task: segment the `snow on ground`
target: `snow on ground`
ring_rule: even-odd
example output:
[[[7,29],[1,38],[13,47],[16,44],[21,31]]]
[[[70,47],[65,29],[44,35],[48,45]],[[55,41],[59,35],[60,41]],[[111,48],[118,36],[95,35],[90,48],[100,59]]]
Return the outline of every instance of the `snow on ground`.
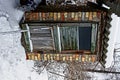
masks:
[[[27,70],[27,67],[25,67],[25,56],[24,52],[25,54],[23,47],[22,47],[20,42],[21,34],[19,33],[12,34],[8,33],[10,34],[0,34],[0,39],[1,37],[0,42],[0,60],[1,64],[0,69],[1,74],[0,72],[0,78],[1,76],[3,80],[25,80],[23,79],[27,80],[27,76],[24,76],[28,73],[26,71],[26,74],[24,70],[28,71]],[[13,27],[11,27],[7,18],[3,16],[4,17],[0,17],[0,32],[5,32],[14,30],[13,29]],[[21,77],[22,76],[24,77]]]
[[[120,18],[118,17],[116,16],[118,15],[112,14],[112,16],[111,16],[113,20],[111,22],[112,27],[110,29],[109,41],[108,42],[109,45],[107,49],[108,50],[107,55],[106,62],[107,60],[105,67],[106,65],[106,68],[110,67],[112,62],[113,62],[113,58],[114,50],[116,42],[118,42],[120,43],[120,37],[118,40],[117,37],[119,36],[118,29],[120,33],[119,27],[120,23]],[[117,40],[118,41],[116,41],[116,40]]]
[[[0,78],[3,80],[48,80],[46,71],[45,69],[41,75],[38,75],[36,72],[32,71],[32,68],[34,64],[33,65],[33,61],[26,61],[26,58],[24,49],[21,44],[21,34],[20,32],[14,33],[10,33],[10,31],[13,31],[20,30],[19,26],[19,22],[22,17],[22,14],[23,16],[24,12],[20,11],[17,9],[16,8],[19,2],[19,0],[0,0],[0,63],[1,63],[0,68]],[[1,33],[2,32],[8,32],[9,30],[9,33]]]
[[[119,22],[118,27],[118,31],[115,44],[115,48],[120,48],[120,39],[119,34],[120,36],[120,16],[119,18]]]

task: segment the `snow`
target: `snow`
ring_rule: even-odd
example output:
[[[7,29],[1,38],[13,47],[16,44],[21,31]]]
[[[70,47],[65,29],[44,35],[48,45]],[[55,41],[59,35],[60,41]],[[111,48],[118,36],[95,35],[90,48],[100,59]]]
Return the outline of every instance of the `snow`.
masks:
[[[118,32],[119,28],[118,30],[120,23],[120,18],[118,17],[116,16],[118,15],[112,14],[112,16],[111,16],[113,20],[111,22],[112,27],[110,29],[109,41],[108,42],[109,45],[107,49],[109,51],[107,52],[106,65],[105,63],[106,68],[110,67],[113,61],[114,50],[117,36],[119,36]],[[119,38],[118,40],[117,38],[117,42],[120,42]],[[120,32],[120,31],[119,30],[119,32]]]
[[[32,61],[27,61],[26,58],[25,51],[22,45],[21,44],[21,32],[25,32],[23,31],[21,31],[19,27],[19,23],[24,13],[24,12],[19,10],[16,8],[19,2],[19,0],[0,0],[0,39],[1,37],[0,42],[0,64],[1,62],[0,69],[0,78],[3,80],[48,80],[47,73],[45,69],[41,75],[37,74],[35,71],[31,71],[34,69],[32,67],[34,66],[34,62]]]
[[[6,80],[25,80],[23,79],[27,80],[27,76],[24,76],[28,73],[27,71],[27,67],[25,67],[25,54],[22,53],[25,53],[23,47],[22,48],[20,41],[21,35],[20,33],[16,33],[14,34],[0,34],[1,39],[0,40],[0,64],[1,62],[0,70],[1,74],[0,72],[0,77],[4,77],[1,79]],[[0,17],[0,28],[1,28],[0,32],[7,31],[12,31],[13,27],[10,26],[9,22],[6,17]],[[26,74],[25,72],[24,70],[26,70]],[[22,76],[24,77],[21,77]]]

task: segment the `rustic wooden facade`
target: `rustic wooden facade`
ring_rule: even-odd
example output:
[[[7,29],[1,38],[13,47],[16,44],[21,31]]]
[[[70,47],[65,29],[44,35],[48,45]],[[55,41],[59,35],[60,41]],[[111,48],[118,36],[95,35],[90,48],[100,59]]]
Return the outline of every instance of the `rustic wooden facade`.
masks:
[[[39,46],[38,50],[39,48],[40,50],[40,45],[42,48],[43,44],[45,46],[43,48],[47,49],[48,45],[50,50],[50,44],[51,46],[51,50],[54,49],[60,52],[66,50],[89,50],[89,54],[91,50],[94,51],[97,41],[97,34],[99,30],[98,29],[101,18],[101,13],[99,12],[61,12],[63,13],[59,12],[60,13],[52,12],[45,13],[43,12],[35,12],[33,13],[26,13],[25,16],[25,23],[28,23],[29,29],[30,29],[31,39],[32,40],[34,45],[36,45],[36,46],[32,46],[35,48],[33,49],[37,49],[37,45]]]
[[[27,59],[39,60],[63,60],[61,61],[67,60],[72,61],[70,60],[89,61],[94,62],[97,60],[99,60],[99,57],[103,54],[100,54],[103,48],[102,46],[103,42],[103,37],[104,29],[106,25],[106,18],[107,11],[105,10],[100,10],[95,8],[91,8],[87,6],[73,6],[69,5],[69,6],[58,7],[46,6],[38,6],[38,8],[34,11],[25,13],[24,20],[21,26],[22,29],[26,29],[30,31],[31,32],[23,33],[24,38],[22,39],[24,40],[23,44],[26,50],[27,55]],[[60,59],[57,58],[56,55],[62,56],[62,58]],[[33,48],[32,50],[30,46],[29,42],[30,43],[34,46],[31,47]],[[81,56],[85,56],[85,60],[83,60],[84,57],[82,58]],[[53,53],[55,56],[50,57]],[[44,59],[41,57],[39,56],[44,56]],[[79,55],[79,59],[78,57],[77,55]],[[67,53],[67,56],[63,56],[66,55]],[[37,54],[37,58],[36,56]]]

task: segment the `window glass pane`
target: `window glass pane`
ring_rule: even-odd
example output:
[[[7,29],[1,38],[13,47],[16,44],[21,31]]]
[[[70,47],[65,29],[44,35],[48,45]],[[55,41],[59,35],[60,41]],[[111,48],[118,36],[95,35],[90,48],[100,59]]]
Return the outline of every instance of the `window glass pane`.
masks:
[[[82,50],[91,50],[91,33],[92,27],[88,27],[90,26],[86,27],[79,27],[79,49]]]
[[[62,50],[77,50],[78,49],[77,44],[78,43],[77,40],[77,34],[78,36],[77,31],[77,27],[73,27],[75,26],[71,27],[61,27],[60,30],[61,46]]]

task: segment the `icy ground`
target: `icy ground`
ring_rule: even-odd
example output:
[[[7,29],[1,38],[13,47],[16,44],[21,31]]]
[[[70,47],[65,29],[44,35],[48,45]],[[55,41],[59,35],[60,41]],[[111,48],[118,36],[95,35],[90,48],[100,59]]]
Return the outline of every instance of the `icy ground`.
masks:
[[[48,80],[48,76],[46,71],[45,69],[41,75],[39,75],[32,69],[33,65],[33,61],[26,61],[25,52],[23,47],[22,47],[20,39],[21,39],[21,33],[19,32],[14,33],[9,31],[13,31],[20,30],[19,27],[19,22],[21,19],[24,13],[25,12],[19,11],[21,10],[16,9],[17,5],[19,5],[19,0],[0,0],[0,64],[1,62],[0,69],[0,80]],[[118,37],[114,35],[114,31],[116,35],[118,30],[120,30],[120,26],[118,29],[118,24],[115,23],[117,22],[115,21],[120,22],[120,21],[115,15],[115,17],[114,24],[112,25],[116,25],[116,26],[111,28],[112,33],[109,41],[110,45],[109,50],[111,50],[110,53],[108,53],[107,63],[106,65],[108,68],[111,64],[113,58],[111,57],[113,56],[109,56],[109,54],[113,54],[113,48],[115,47],[114,44],[116,43],[120,43],[120,37],[118,38],[115,37]],[[100,74],[94,79],[97,80],[105,80],[104,75]],[[5,32],[9,32],[10,33],[5,33]],[[108,60],[111,60],[110,63]],[[119,47],[119,45],[116,46]],[[117,28],[115,27],[117,26]],[[117,41],[115,40],[117,39]],[[102,79],[101,77],[102,75]],[[118,34],[119,36],[119,33]],[[120,25],[120,23],[119,24]]]

